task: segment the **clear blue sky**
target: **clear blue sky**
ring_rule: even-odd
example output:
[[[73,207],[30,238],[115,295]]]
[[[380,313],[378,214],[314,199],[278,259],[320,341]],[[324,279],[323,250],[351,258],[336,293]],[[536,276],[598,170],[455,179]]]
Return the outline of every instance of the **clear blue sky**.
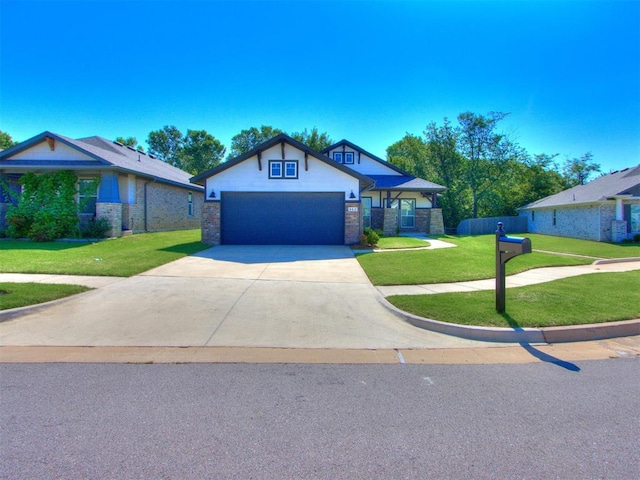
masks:
[[[344,137],[385,159],[387,147],[408,133],[420,134],[428,122],[455,119],[460,112],[511,112],[501,127],[531,153],[556,153],[577,158],[589,150],[604,171],[640,164],[640,1],[411,1],[159,1],[66,1],[0,0],[0,129],[20,141],[47,130],[75,138],[98,135],[108,138],[134,136],[143,144],[149,132],[170,124],[182,130],[205,129],[229,147],[231,137],[246,128],[267,124],[290,132],[317,127],[337,141]]]

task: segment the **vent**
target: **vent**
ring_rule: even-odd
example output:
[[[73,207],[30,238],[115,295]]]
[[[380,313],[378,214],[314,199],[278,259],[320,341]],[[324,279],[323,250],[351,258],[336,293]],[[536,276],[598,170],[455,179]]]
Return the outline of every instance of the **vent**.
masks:
[[[156,156],[150,153],[147,153],[147,154],[150,158],[154,159],[158,158]]]
[[[123,144],[119,142],[114,140],[113,143],[119,146],[124,146]]]
[[[134,147],[130,146],[127,146],[127,148],[135,152],[137,152],[137,151]]]

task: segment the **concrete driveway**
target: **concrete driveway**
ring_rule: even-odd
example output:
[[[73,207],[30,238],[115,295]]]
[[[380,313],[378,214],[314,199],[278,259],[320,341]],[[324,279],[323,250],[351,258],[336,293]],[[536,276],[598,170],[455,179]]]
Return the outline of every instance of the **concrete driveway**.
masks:
[[[0,345],[115,346],[210,346],[379,349],[384,348],[427,348],[487,346],[491,344],[460,339],[415,328],[383,307],[381,294],[372,286],[349,248],[340,246],[218,246],[133,277],[115,282],[0,324]]]

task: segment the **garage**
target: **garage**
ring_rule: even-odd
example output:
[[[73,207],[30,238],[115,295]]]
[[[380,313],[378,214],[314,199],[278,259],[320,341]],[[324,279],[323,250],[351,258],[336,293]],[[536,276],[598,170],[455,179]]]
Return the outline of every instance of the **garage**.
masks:
[[[222,192],[221,205],[221,243],[226,244],[251,245],[343,245],[345,241],[345,207],[344,192]]]

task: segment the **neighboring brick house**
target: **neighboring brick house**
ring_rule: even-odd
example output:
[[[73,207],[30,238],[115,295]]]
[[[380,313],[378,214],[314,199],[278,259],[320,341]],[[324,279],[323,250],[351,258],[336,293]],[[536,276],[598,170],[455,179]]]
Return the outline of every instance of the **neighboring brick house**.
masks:
[[[584,185],[580,185],[529,204],[519,209],[520,215],[527,217],[528,232],[590,240],[619,242],[640,233],[640,165],[600,177]]]
[[[395,234],[397,230],[437,234],[443,233],[441,210],[434,208],[436,192],[444,191],[445,187],[414,177],[344,140],[320,153],[282,133],[250,151],[215,168],[194,177],[190,181],[204,186],[205,200],[202,219],[202,241],[211,244],[355,244],[366,226],[383,229],[386,234]]]
[[[123,231],[142,232],[199,228],[203,201],[202,188],[189,182],[191,175],[152,156],[115,142],[96,136],[74,140],[51,132],[45,132],[0,152],[0,173],[5,185],[18,194],[20,190],[19,178],[27,172],[42,173],[70,169],[78,178],[79,204],[83,206],[79,214],[81,220],[93,217],[108,219],[112,228],[109,236],[121,236]],[[7,205],[16,201],[16,196],[4,193],[0,197],[0,232],[6,227],[6,217]]]

